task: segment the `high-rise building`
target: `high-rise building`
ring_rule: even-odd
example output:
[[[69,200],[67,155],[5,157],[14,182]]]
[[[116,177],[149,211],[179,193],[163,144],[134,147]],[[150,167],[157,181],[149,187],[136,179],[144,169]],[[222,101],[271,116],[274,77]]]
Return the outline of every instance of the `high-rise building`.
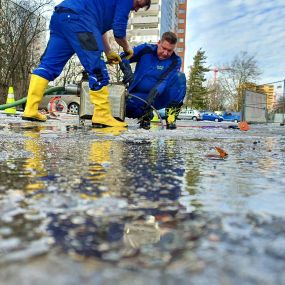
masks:
[[[160,27],[161,19],[160,21],[161,9],[161,0],[153,0],[150,9],[146,11],[142,10],[142,9],[135,13],[133,11],[130,16],[128,28],[128,34],[130,37],[130,41],[133,45],[140,44],[146,42],[151,43],[155,43],[159,40],[160,34]]]
[[[254,92],[261,93],[266,95],[266,107],[269,111],[273,110],[274,106],[276,102],[277,95],[276,93],[276,89],[274,85],[270,84],[257,85],[254,83],[247,83],[243,84],[243,89],[246,89]],[[264,105],[263,107],[265,107]]]
[[[177,32],[178,26],[178,0],[162,0],[161,3],[160,26],[160,36],[165,32],[170,31]]]
[[[129,21],[128,30],[128,34],[130,37],[130,42],[134,45],[140,44],[145,42],[152,43],[157,43],[160,38],[164,32],[169,31],[175,32],[178,36],[178,43],[176,52],[181,56],[184,64],[185,44],[186,24],[186,20],[187,0],[153,0],[150,9],[146,11],[140,10],[135,13],[131,13]],[[183,64],[182,67],[183,70]]]
[[[185,54],[185,46],[186,31],[187,11],[187,0],[179,0],[178,19],[178,31],[177,29],[178,38],[177,53],[182,59],[182,70],[184,70]]]
[[[262,93],[267,95],[267,106],[266,106],[268,110],[272,110],[274,106],[275,100],[276,102],[275,90],[274,85],[260,85],[256,87],[256,92]]]

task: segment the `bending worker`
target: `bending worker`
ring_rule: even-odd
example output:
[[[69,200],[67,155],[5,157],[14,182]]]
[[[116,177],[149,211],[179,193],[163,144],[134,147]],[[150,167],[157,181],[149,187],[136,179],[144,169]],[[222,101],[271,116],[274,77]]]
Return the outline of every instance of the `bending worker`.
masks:
[[[90,97],[91,101],[95,106],[92,121],[93,127],[116,126],[123,127],[128,125],[124,122],[118,121],[112,117],[108,97],[109,93],[108,89],[109,77],[103,56],[103,50],[107,58],[110,63],[119,63],[121,60],[120,56],[111,49],[108,43],[106,31],[113,29],[114,36],[116,41],[123,49],[128,59],[132,56],[133,51],[126,39],[126,31],[128,19],[130,11],[137,11],[141,8],[149,8],[151,4],[151,0],[65,0],[56,6],[50,22],[50,38],[46,49],[41,59],[40,64],[32,73],[28,94],[26,106],[22,119],[36,121],[46,121],[47,117],[38,112],[38,107],[48,83],[58,77],[66,63],[75,52],[84,68],[88,73],[89,77]]]
[[[162,35],[161,41],[160,39],[157,44],[143,44],[134,48],[134,53],[131,59],[127,60],[123,59],[124,65],[126,70],[123,81],[130,84],[128,89],[129,93],[147,101],[149,105],[136,98],[130,96],[127,101],[126,108],[126,116],[132,118],[139,118],[140,127],[146,129],[150,129],[150,122],[153,117],[152,109],[149,104],[153,105],[157,109],[166,108],[167,124],[167,128],[172,129],[176,128],[175,120],[178,115],[184,99],[186,91],[186,81],[185,74],[180,72],[181,64],[181,59],[174,51],[177,41],[177,36],[171,32],[167,32]],[[129,63],[137,62],[134,74],[133,75]]]

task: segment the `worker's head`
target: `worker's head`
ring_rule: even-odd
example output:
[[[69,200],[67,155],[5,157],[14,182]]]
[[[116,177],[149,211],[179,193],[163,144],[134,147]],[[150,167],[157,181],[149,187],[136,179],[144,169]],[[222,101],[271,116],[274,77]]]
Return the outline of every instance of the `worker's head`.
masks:
[[[157,54],[159,59],[162,60],[169,58],[173,53],[177,43],[177,37],[175,33],[171,32],[165,32],[162,36],[162,37],[158,42]]]
[[[134,0],[133,8],[132,10],[136,12],[140,9],[142,8],[146,8],[144,9],[147,10],[149,9],[151,4],[151,0]]]

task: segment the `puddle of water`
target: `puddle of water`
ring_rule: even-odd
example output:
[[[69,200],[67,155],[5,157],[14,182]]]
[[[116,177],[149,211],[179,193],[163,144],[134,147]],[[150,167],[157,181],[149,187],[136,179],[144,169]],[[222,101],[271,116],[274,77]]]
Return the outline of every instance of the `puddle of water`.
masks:
[[[45,254],[56,250],[74,258],[80,256],[121,264],[126,268],[133,267],[140,268],[181,268],[185,275],[195,267],[195,275],[206,271],[210,263],[215,273],[221,272],[233,255],[239,260],[235,261],[241,266],[251,259],[257,261],[254,270],[272,268],[264,277],[277,278],[280,258],[285,256],[277,250],[283,244],[283,240],[277,240],[270,248],[266,242],[273,240],[275,235],[285,233],[283,208],[285,195],[284,141],[280,137],[242,136],[225,136],[222,130],[207,130],[200,135],[196,131],[190,137],[177,135],[180,131],[155,133],[131,131],[125,132],[94,130],[70,127],[63,129],[34,128],[10,129],[19,137],[0,146],[0,159],[1,181],[5,181],[0,187],[0,254],[4,263],[14,262]],[[206,155],[213,152],[216,145],[228,152],[228,157],[223,160],[209,160]],[[238,266],[229,267],[228,277],[240,281]],[[244,269],[248,277],[250,271]]]

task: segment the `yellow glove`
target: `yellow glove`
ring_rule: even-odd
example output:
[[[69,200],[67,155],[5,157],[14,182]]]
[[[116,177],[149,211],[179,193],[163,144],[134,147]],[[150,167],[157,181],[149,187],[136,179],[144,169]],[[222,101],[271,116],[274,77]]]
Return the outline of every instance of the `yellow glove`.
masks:
[[[127,59],[128,60],[133,56],[134,52],[132,48],[131,48],[127,50],[124,50],[126,60]]]
[[[106,58],[107,56],[108,63],[113,64],[119,64],[122,60],[120,56],[120,55],[113,51],[110,51],[107,55],[106,53]]]

